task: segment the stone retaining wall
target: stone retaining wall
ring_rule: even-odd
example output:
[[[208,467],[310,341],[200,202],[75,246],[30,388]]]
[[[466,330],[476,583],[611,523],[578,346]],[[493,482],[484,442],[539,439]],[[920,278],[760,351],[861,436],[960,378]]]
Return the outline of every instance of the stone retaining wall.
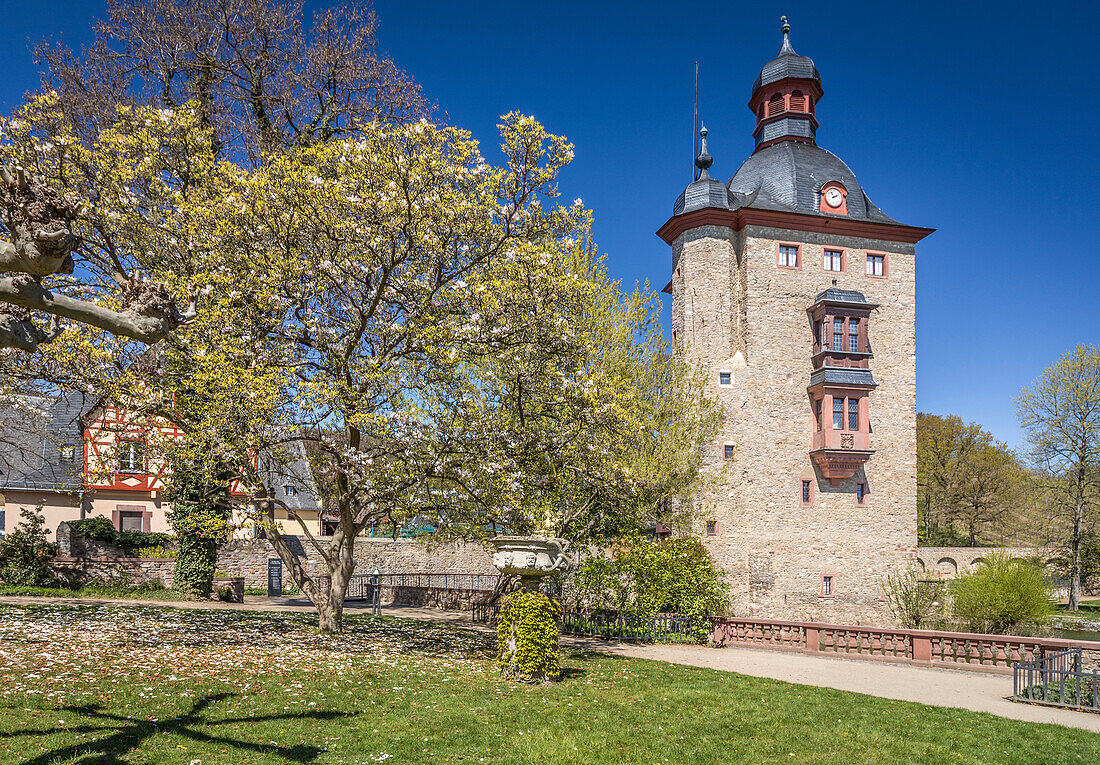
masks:
[[[358,537],[355,543],[354,557],[356,573],[365,574],[377,569],[383,573],[460,573],[497,575],[489,552],[478,544],[448,543],[430,546],[412,539]],[[59,553],[55,566],[60,576],[71,581],[86,581],[94,578],[111,579],[128,576],[136,583],[158,581],[168,587],[172,585],[175,560],[168,559],[140,559],[130,557],[126,550],[114,544],[86,538],[65,522],[57,530]],[[232,538],[220,548],[215,570],[231,577],[244,577],[247,588],[266,587],[269,560],[278,557],[269,541],[262,539],[241,540]],[[304,537],[286,537],[293,551],[304,561],[307,573],[323,574],[319,556],[313,546]],[[330,542],[330,537],[321,537],[317,540],[324,546]],[[291,583],[284,571],[284,587]]]
[[[65,584],[76,586],[96,579],[103,580],[127,579],[134,584],[143,584],[157,582],[168,588],[173,587],[175,559],[132,558],[126,557],[77,557],[63,558],[59,557],[54,560],[54,569],[58,576]]]

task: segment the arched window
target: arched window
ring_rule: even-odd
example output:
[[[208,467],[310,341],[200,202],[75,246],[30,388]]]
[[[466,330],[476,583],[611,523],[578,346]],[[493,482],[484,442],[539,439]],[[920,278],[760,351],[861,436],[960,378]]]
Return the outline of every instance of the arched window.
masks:
[[[772,96],[768,103],[768,116],[772,116],[780,113],[784,111],[784,98],[782,94],[778,93]]]
[[[806,98],[800,90],[794,90],[790,97],[790,110],[793,111],[802,112],[806,111]]]

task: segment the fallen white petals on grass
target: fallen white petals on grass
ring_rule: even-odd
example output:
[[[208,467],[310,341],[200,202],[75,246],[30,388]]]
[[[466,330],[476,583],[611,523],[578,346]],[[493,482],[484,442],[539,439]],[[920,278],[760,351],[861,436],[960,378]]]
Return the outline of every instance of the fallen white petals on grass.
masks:
[[[317,633],[313,615],[157,608],[134,606],[37,605],[0,607],[0,698],[34,694],[55,703],[74,703],[100,692],[105,685],[124,683],[142,699],[193,697],[191,688],[196,680],[222,682],[246,697],[260,676],[285,675],[283,689],[288,703],[314,707],[323,699],[314,688],[308,695],[299,679],[303,673],[332,677],[336,686],[358,666],[391,668],[410,680],[452,675],[457,671],[480,673],[492,651],[491,638],[482,634],[448,627],[390,619],[349,618],[344,631],[336,636]]]

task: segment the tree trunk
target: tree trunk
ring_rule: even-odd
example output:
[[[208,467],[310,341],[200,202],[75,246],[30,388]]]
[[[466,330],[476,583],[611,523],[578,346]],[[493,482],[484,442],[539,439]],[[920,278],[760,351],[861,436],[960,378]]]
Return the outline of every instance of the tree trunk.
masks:
[[[1083,519],[1084,511],[1083,502],[1079,492],[1074,515],[1074,524],[1071,545],[1071,571],[1068,610],[1072,612],[1079,611],[1082,560],[1081,559],[1081,547],[1083,532]]]

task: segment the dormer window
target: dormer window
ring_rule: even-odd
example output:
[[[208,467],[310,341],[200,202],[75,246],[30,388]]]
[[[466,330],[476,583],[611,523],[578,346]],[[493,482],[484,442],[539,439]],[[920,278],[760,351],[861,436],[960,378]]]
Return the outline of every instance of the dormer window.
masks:
[[[75,445],[65,445],[60,447],[60,452],[59,456],[60,462],[70,464],[75,460]]]
[[[297,488],[292,485],[286,485],[284,489],[285,496],[297,496]]]

